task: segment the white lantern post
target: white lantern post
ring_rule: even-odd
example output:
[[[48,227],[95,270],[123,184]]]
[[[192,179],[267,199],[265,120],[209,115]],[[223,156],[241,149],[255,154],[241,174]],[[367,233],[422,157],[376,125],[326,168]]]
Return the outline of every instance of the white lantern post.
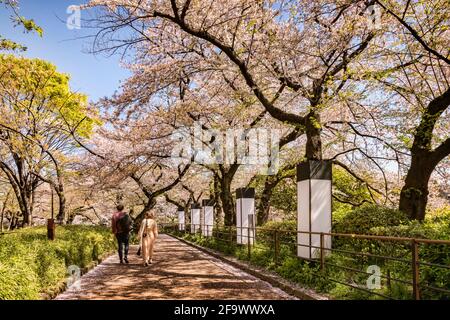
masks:
[[[214,199],[205,199],[203,200],[202,201],[202,215],[201,219],[202,223],[202,235],[207,237],[211,237],[213,233],[214,215]]]
[[[200,214],[201,208],[199,204],[197,203],[195,203],[191,205],[191,233],[197,233],[200,229]]]
[[[185,212],[183,207],[178,207],[177,210],[178,215],[178,219],[179,231],[185,231]]]
[[[302,258],[309,259],[318,258],[320,254],[321,242],[321,234],[312,234],[309,232],[322,233],[331,233],[331,214],[332,210],[331,206],[332,194],[332,165],[330,161],[309,160],[309,161],[302,163],[297,166],[297,209],[298,213],[297,220],[297,229],[299,232],[297,236],[297,255]],[[324,234],[322,246],[325,249],[331,249],[331,236]],[[324,254],[329,253],[329,250],[325,250]]]
[[[236,190],[236,216],[237,238],[237,244],[247,244],[250,242],[251,246],[254,244],[255,236],[256,219],[255,210],[255,188],[240,188]]]

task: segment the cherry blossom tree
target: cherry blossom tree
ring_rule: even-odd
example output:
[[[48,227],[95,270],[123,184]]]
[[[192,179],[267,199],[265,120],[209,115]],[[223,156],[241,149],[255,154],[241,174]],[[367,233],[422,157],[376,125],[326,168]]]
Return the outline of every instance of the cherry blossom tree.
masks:
[[[375,2],[384,13],[383,17],[386,21],[384,29],[385,41],[382,51],[384,64],[372,65],[359,77],[367,79],[376,85],[368,88],[371,92],[382,93],[382,98],[378,97],[378,106],[372,109],[372,114],[382,128],[382,132],[376,135],[378,140],[384,140],[399,151],[397,155],[400,169],[405,172],[404,184],[400,191],[399,209],[407,213],[413,219],[424,220],[429,194],[429,182],[434,171],[436,179],[447,180],[449,167],[448,158],[450,153],[449,122],[450,89],[449,84],[450,73],[448,44],[450,36],[448,22],[450,15],[450,8],[442,1],[386,1],[380,0]]]
[[[152,2],[113,0],[92,0],[87,7],[98,11],[92,22],[99,30],[94,42],[96,52],[121,52],[129,58],[128,66],[133,73],[120,96],[115,97],[115,106],[118,112],[126,111],[128,117],[145,114],[170,91],[171,98],[182,101],[177,109],[177,115],[200,119],[204,116],[191,111],[192,99],[185,101],[187,92],[210,86],[205,101],[211,98],[215,86],[222,89],[226,83],[239,96],[250,102],[241,109],[237,103],[230,107],[241,111],[247,108],[252,115],[254,110],[262,110],[285,126],[305,135],[298,149],[304,153],[304,159],[330,159],[359,181],[364,182],[373,200],[393,204],[398,196],[388,191],[394,180],[392,167],[398,167],[398,177],[407,168],[404,188],[400,195],[400,209],[421,220],[425,213],[428,181],[437,164],[448,156],[447,139],[436,144],[435,139],[443,136],[438,131],[433,138],[434,128],[446,132],[439,119],[446,119],[448,63],[448,11],[442,1],[421,2],[396,0],[352,1],[329,0],[309,1],[180,1],[172,0]],[[412,145],[406,148],[399,137],[405,130],[406,119],[411,119],[418,109],[425,110],[415,132]],[[229,184],[228,173],[232,179],[239,167],[230,167],[214,178],[216,185]],[[222,200],[224,211],[233,210],[234,205]],[[379,17],[370,16],[374,8],[382,12]],[[397,109],[388,98],[396,99]]]
[[[293,125],[303,127],[307,136],[305,154],[308,159],[322,159],[321,123],[320,115],[327,106],[335,103],[334,99],[347,83],[346,70],[356,62],[375,36],[375,32],[368,27],[366,13],[369,4],[340,1],[333,2],[327,1],[210,1],[206,3],[193,1],[165,1],[146,3],[131,1],[96,0],[90,2],[90,6],[105,8],[95,23],[100,29],[97,43],[99,51],[133,47],[139,51],[136,61],[146,60],[144,69],[141,64],[131,85],[142,90],[144,86],[138,80],[144,78],[145,87],[137,97],[147,97],[156,91],[180,81],[180,74],[186,73],[190,76],[210,76],[211,69],[224,73],[239,89],[251,93],[273,118]],[[116,34],[124,27],[133,34],[127,39],[121,38]],[[295,108],[287,109],[282,106],[293,99]]]
[[[171,138],[173,128],[171,124],[173,120],[165,117],[170,117],[169,113],[155,110],[139,118],[129,118],[122,114],[117,115],[116,110],[111,111],[116,104],[116,99],[102,101],[102,105],[105,107],[102,118],[104,126],[98,130],[92,139],[88,141],[81,141],[86,151],[80,163],[84,176],[90,180],[88,184],[95,187],[99,190],[109,190],[116,194],[117,202],[123,202],[126,206],[136,207],[140,210],[134,216],[137,224],[143,219],[144,213],[155,206],[157,199],[176,186],[189,171],[190,164],[175,164],[171,158],[174,142]],[[131,193],[134,200],[130,201],[130,195],[124,198],[125,193]]]

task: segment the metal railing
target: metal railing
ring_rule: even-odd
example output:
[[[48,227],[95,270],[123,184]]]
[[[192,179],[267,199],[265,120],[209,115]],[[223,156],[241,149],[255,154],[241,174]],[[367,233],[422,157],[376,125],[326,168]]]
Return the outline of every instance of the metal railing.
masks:
[[[311,259],[297,258],[311,262],[317,269],[317,275],[325,279],[366,293],[371,296],[376,296],[386,299],[399,299],[399,294],[394,294],[395,288],[403,290],[400,298],[418,299],[450,299],[450,265],[445,264],[450,258],[450,241],[444,240],[417,239],[413,238],[352,234],[309,232],[263,228],[241,227],[241,234],[246,241],[238,245],[237,228],[233,226],[196,225],[184,224],[182,229],[179,224],[164,224],[161,228],[169,233],[183,235],[195,230],[200,236],[224,243],[228,247],[246,247],[247,259],[251,261],[253,251],[263,249],[265,254],[270,255],[275,266],[280,266],[287,257],[297,257],[297,251],[299,247],[307,247],[315,253]],[[355,277],[360,281],[374,276],[373,272],[363,269],[364,266],[375,266],[384,269],[384,274],[375,274],[386,284],[381,288],[371,289],[356,282]],[[297,237],[301,234],[314,235],[320,239],[319,245],[307,245],[298,243]],[[333,244],[331,248],[326,245],[326,237],[330,238]],[[339,272],[344,274],[339,278],[334,278]]]

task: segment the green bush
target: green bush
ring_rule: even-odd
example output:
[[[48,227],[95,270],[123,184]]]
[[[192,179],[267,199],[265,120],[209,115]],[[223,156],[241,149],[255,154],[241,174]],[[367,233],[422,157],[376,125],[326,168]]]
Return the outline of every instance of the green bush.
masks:
[[[266,229],[285,230],[294,231],[294,233],[297,229],[297,224],[296,220],[285,220],[283,221],[270,221],[263,225],[262,228]]]
[[[39,299],[39,291],[40,289],[38,276],[30,265],[23,261],[17,258],[13,258],[8,263],[0,262],[0,300],[25,299]]]
[[[394,209],[382,207],[375,205],[364,205],[354,210],[350,211],[345,214],[333,215],[333,233],[348,233],[367,234],[371,234],[374,227],[385,227],[396,226],[407,223],[409,221],[406,215],[402,212]]]
[[[51,296],[62,286],[66,278],[66,271],[68,266],[75,265],[82,269],[87,267],[92,262],[113,251],[115,247],[115,242],[109,230],[102,227],[82,226],[58,226],[56,230],[56,241],[47,240],[46,227],[27,228],[0,236],[0,299],[37,299],[42,298],[43,294]]]
[[[377,227],[372,229],[372,232],[378,235],[400,237],[410,237],[420,239],[431,239],[450,240],[450,209],[440,211],[438,214],[429,214],[423,222],[415,221],[410,221],[403,225],[387,227]],[[419,246],[419,259],[424,262],[446,266],[450,265],[450,246],[439,244],[425,244],[421,243]],[[446,289],[450,288],[450,270],[445,268],[420,265],[420,280],[422,286],[426,285]],[[447,293],[440,293],[435,290],[427,289],[421,295],[425,298],[448,298]],[[406,256],[408,256],[410,249],[406,248]],[[398,250],[397,255],[402,254]]]
[[[258,239],[268,243],[268,244],[273,245],[274,239],[274,231],[268,231],[271,230],[280,230],[278,233],[278,238],[281,243],[295,243],[297,235],[296,234],[297,228],[297,224],[296,220],[286,220],[281,222],[277,221],[272,221],[268,222],[264,225],[263,225],[261,230],[259,230],[257,235]]]
[[[371,230],[372,233],[379,235],[403,237],[449,240],[450,238],[450,207],[448,207],[435,212],[433,212],[428,214],[423,222],[420,222],[416,220],[410,221],[408,220],[400,225],[390,225],[374,226]]]

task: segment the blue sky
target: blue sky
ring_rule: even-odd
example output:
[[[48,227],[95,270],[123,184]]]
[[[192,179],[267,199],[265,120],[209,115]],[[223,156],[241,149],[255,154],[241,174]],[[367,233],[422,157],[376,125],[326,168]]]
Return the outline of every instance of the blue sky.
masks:
[[[4,6],[0,6],[0,33],[3,37],[9,38],[29,48],[23,55],[27,57],[38,58],[50,61],[58,67],[58,71],[71,74],[71,90],[86,93],[93,102],[102,97],[111,95],[119,88],[120,82],[126,79],[130,73],[119,65],[120,60],[119,56],[94,55],[89,53],[90,39],[76,39],[94,33],[94,30],[85,28],[70,30],[66,27],[66,21],[69,15],[66,11],[69,6],[85,3],[87,1],[73,0],[20,0],[20,14],[29,19],[34,19],[36,23],[44,29],[44,34],[41,39],[36,33],[25,34],[22,27],[14,27],[9,17],[12,12],[6,11]]]

